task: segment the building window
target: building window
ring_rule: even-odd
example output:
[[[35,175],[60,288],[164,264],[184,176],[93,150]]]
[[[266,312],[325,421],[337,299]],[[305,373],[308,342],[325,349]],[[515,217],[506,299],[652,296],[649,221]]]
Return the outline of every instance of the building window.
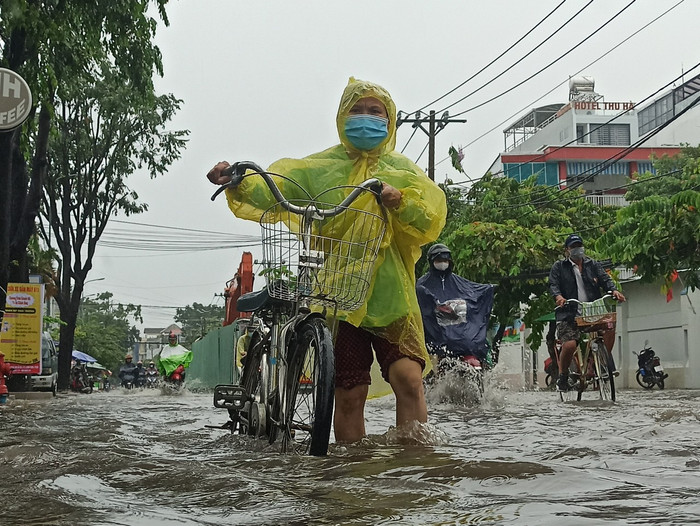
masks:
[[[576,127],[576,135],[577,141],[575,141],[579,144],[582,144],[587,142],[586,137],[586,128],[584,124],[577,124]]]
[[[591,144],[600,145],[622,146],[626,146],[630,145],[630,128],[629,124],[606,124],[601,126],[591,125],[591,131],[589,137]]]
[[[674,111],[672,94],[670,94],[646,107],[638,112],[639,135],[641,136],[670,120],[673,116]]]
[[[642,174],[649,172],[649,173],[656,174],[656,171],[654,167],[652,162],[640,161],[637,164],[637,173]]]
[[[559,184],[559,170],[558,163],[526,163],[522,164],[516,163],[504,163],[504,172],[506,176],[514,179],[519,182],[523,182],[533,175],[537,175],[537,184],[555,186]]]

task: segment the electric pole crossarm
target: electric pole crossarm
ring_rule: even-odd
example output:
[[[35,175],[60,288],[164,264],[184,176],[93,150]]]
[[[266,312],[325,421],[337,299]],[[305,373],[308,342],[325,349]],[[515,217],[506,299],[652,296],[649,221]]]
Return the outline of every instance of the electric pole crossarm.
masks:
[[[419,111],[415,113],[414,118],[407,118],[400,110],[397,114],[397,128],[404,123],[411,123],[414,128],[420,127],[421,130],[428,135],[429,141],[429,158],[428,175],[431,180],[435,180],[434,176],[435,136],[450,123],[465,123],[467,119],[450,119],[447,110],[437,121],[435,117],[435,111],[432,110],[426,115]],[[427,121],[428,127],[427,131],[423,125]]]

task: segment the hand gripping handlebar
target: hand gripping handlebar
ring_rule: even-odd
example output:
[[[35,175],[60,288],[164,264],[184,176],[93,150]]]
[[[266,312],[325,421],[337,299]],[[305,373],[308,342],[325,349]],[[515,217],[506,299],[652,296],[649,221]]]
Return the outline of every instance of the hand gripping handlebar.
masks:
[[[222,186],[212,195],[211,200],[215,200],[217,196],[227,188],[236,188],[245,176],[260,175],[265,181],[276,200],[287,210],[294,213],[303,215],[308,212],[308,206],[298,206],[289,202],[281,192],[272,177],[272,173],[266,171],[254,162],[248,161],[242,161],[233,164],[222,172],[223,175],[228,175],[232,177],[230,181]],[[375,178],[371,178],[354,187],[348,196],[338,205],[328,209],[316,209],[315,213],[322,217],[333,217],[349,206],[363,191],[370,191],[375,194],[377,201],[381,206],[381,194],[383,183]],[[249,170],[253,172],[245,174]]]

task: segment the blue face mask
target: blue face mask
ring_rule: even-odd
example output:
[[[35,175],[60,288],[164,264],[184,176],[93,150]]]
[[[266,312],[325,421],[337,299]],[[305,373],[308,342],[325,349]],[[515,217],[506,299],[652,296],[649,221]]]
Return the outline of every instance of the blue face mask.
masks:
[[[388,123],[388,119],[381,117],[364,115],[352,115],[347,117],[345,124],[345,134],[352,145],[359,150],[371,150],[375,148],[387,137],[388,133],[387,129]]]

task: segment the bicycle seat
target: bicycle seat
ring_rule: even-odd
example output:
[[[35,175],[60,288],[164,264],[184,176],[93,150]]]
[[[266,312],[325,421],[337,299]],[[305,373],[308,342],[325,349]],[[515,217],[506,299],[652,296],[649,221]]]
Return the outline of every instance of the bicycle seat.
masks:
[[[237,299],[236,304],[237,310],[240,312],[253,312],[264,306],[270,299],[270,297],[267,288],[260,289],[261,290],[244,294]]]

